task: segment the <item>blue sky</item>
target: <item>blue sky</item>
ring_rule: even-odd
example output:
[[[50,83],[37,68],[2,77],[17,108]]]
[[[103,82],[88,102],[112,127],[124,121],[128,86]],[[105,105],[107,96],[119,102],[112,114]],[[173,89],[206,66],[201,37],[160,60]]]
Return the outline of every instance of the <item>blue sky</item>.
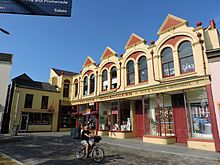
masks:
[[[205,1],[197,0],[158,0],[154,1],[142,0],[73,0],[72,5],[72,17],[37,16],[9,14],[4,14],[0,13],[0,26],[12,34],[6,35],[0,32],[0,52],[9,53],[13,53],[13,63],[11,73],[12,78],[24,73],[28,74],[31,78],[37,81],[48,81],[51,67],[76,72],[80,72],[83,64],[87,56],[91,56],[99,64],[100,58],[106,47],[109,46],[119,54],[125,53],[124,47],[131,34],[135,33],[145,39],[149,44],[151,40],[157,40],[157,33],[164,20],[169,13],[187,20],[190,26],[196,27],[196,22],[201,21],[204,27],[208,26],[211,19],[214,19],[218,29],[220,25],[220,0],[214,0]]]

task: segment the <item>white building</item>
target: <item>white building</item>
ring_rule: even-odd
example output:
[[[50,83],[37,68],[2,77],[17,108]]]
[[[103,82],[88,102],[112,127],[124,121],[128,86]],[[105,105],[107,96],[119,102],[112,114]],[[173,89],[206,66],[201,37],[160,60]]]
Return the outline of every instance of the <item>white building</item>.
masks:
[[[9,83],[10,78],[10,74],[12,62],[12,54],[0,53],[0,129],[1,127],[2,115],[4,110],[6,98],[8,85]]]

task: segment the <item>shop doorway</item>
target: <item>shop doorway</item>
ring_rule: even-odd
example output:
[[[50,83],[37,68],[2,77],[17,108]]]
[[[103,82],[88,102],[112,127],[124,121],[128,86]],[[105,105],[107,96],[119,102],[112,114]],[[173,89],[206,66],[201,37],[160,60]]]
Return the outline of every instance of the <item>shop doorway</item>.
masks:
[[[188,133],[186,115],[185,110],[184,97],[182,93],[180,94],[175,94],[171,96],[172,101],[172,105],[174,118],[175,131],[176,139],[177,143],[187,143]]]
[[[142,104],[142,100],[136,100],[135,103],[135,113],[136,111],[135,120],[135,126],[136,124],[135,128],[136,132],[136,137],[143,137],[144,133],[143,120],[143,115]]]
[[[21,118],[20,131],[22,132],[26,132],[28,127],[28,123],[29,115],[27,114],[23,114],[22,113]]]

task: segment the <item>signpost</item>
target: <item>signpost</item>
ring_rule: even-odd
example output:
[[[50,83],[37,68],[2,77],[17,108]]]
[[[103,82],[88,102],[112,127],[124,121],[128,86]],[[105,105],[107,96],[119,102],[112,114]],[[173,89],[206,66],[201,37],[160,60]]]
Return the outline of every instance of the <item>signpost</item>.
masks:
[[[0,0],[0,13],[18,14],[35,15],[58,16],[71,17],[72,0]]]

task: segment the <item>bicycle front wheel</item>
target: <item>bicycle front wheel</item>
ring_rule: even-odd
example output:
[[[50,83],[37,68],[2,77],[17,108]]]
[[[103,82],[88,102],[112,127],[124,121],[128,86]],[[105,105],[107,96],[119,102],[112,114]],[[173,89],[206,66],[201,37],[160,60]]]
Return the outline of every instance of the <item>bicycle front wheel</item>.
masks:
[[[103,149],[99,148],[100,147],[95,147],[92,152],[92,157],[93,161],[99,163],[103,161],[105,156]]]
[[[82,146],[78,146],[75,151],[75,156],[76,154],[77,159],[83,159],[86,154],[86,148]]]

